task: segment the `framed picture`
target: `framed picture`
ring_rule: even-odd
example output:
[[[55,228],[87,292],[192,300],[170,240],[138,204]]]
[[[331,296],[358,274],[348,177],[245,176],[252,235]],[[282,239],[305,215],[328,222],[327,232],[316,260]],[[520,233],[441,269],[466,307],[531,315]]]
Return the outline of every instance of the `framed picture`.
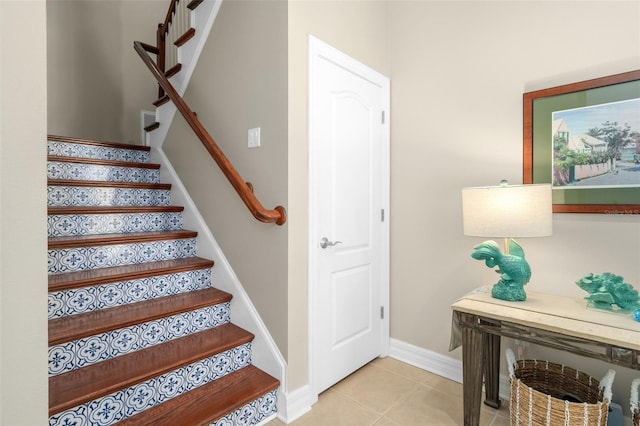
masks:
[[[523,174],[523,183],[551,183],[553,190],[553,212],[621,214],[640,214],[640,69],[620,74],[524,93],[523,98],[524,127]]]

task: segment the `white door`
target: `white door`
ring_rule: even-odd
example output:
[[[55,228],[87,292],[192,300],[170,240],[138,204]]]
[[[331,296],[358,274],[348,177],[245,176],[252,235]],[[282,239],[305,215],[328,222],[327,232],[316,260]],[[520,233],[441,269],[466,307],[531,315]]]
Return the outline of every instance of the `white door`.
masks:
[[[389,79],[384,76],[314,38],[310,38],[310,107],[309,112],[310,148],[310,361],[312,388],[319,393],[375,358],[388,353],[388,282],[389,144]]]

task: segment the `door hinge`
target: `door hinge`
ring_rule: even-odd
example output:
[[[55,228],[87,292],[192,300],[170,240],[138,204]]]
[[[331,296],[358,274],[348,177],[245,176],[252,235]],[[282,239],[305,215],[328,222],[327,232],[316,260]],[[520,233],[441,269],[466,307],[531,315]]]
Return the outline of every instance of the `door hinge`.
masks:
[[[382,305],[380,308],[380,318],[383,319],[384,319],[384,308]]]
[[[385,124],[385,112],[383,109],[382,114],[382,124]]]
[[[381,209],[381,222],[384,222],[385,218],[385,210],[383,209]]]

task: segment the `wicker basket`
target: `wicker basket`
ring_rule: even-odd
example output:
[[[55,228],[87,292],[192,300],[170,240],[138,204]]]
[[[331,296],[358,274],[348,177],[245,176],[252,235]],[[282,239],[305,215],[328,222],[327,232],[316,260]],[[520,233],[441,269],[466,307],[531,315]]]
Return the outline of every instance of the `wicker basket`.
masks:
[[[608,407],[611,400],[611,388],[616,371],[610,369],[601,382],[584,373],[569,367],[545,361],[527,360],[516,361],[512,350],[506,349],[511,382],[510,409],[511,426],[532,425],[557,425],[584,426],[589,425],[606,426],[608,417]]]
[[[633,422],[633,426],[640,426],[640,401],[639,394],[640,382],[640,378],[633,380],[631,385],[630,408]]]

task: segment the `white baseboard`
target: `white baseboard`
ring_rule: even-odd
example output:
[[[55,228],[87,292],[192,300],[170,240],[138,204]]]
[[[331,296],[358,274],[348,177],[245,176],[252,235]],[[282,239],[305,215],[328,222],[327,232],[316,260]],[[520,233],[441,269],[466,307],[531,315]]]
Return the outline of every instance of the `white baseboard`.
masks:
[[[456,382],[462,383],[462,362],[453,358],[422,348],[418,347],[402,341],[394,339],[390,339],[390,356],[394,358]],[[501,374],[499,380],[499,397],[503,400],[508,400],[510,392],[509,381],[509,377],[505,374]]]
[[[415,366],[430,372],[462,384],[462,362],[458,360],[440,354],[396,339],[391,338],[389,356],[411,365]]]
[[[312,395],[311,389],[310,385],[306,385],[284,395],[285,400],[283,404],[279,400],[278,407],[278,418],[286,424],[290,423],[302,416],[311,410],[312,406],[317,402],[317,396]]]

